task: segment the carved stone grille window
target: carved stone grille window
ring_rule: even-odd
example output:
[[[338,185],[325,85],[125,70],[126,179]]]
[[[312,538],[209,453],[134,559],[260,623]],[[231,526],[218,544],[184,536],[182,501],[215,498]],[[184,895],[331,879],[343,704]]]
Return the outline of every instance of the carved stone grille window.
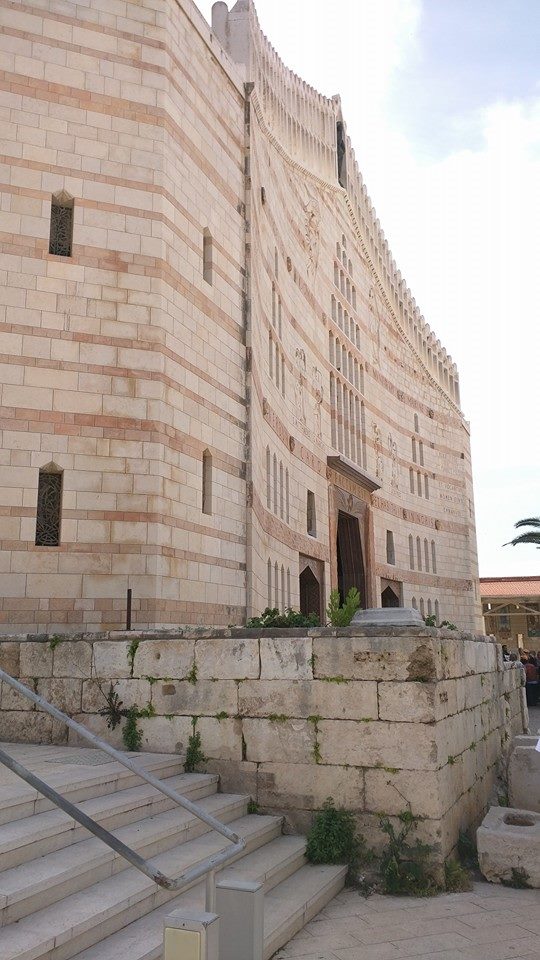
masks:
[[[39,475],[37,509],[36,531],[35,544],[41,546],[58,546],[60,542],[61,510],[62,494],[62,482],[63,476],[61,472],[52,472],[40,471]]]
[[[52,197],[51,206],[49,253],[58,256],[71,257],[72,252],[74,201],[67,193],[63,192]]]

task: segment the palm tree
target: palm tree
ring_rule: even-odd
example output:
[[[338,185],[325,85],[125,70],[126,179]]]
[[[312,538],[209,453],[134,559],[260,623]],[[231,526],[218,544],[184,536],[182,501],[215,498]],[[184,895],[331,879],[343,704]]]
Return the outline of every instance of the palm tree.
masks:
[[[527,518],[519,521],[514,525],[516,529],[527,526],[533,528],[521,534],[516,537],[505,546],[510,544],[514,546],[518,544],[525,544],[523,543],[534,544],[540,549],[540,517],[535,517],[531,518]]]

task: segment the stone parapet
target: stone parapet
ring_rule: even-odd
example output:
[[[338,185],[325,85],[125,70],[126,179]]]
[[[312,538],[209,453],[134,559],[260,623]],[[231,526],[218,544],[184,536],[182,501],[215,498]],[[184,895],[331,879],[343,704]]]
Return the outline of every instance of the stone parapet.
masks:
[[[424,627],[354,627],[339,630],[324,628],[267,631],[236,628],[212,630],[194,628],[166,631],[69,635],[25,635],[0,638],[0,666],[109,741],[121,746],[121,728],[110,731],[103,713],[111,683],[124,708],[136,706],[146,714],[139,721],[145,750],[184,753],[194,728],[200,733],[208,770],[220,772],[224,788],[250,791],[262,811],[285,812],[289,829],[305,831],[327,797],[354,812],[360,828],[373,847],[382,842],[378,819],[383,812],[394,817],[407,808],[420,818],[419,835],[433,847],[434,860],[441,863],[455,847],[460,830],[479,823],[487,809],[500,764],[513,737],[527,729],[519,668],[503,663],[500,648],[484,637]],[[67,730],[36,711],[4,683],[0,692],[0,737],[6,741],[68,742]]]

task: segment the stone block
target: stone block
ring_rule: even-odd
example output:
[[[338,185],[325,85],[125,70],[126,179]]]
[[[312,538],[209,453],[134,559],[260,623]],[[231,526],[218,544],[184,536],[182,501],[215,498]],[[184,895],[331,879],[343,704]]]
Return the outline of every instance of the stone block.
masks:
[[[93,676],[98,679],[105,680],[109,680],[119,678],[129,678],[131,674],[130,663],[128,659],[129,643],[120,641],[106,641],[100,640],[93,645]]]
[[[509,758],[508,771],[509,801],[511,806],[540,813],[540,753],[535,749],[538,738],[530,738],[534,741],[534,745],[518,746],[514,748]],[[526,738],[517,737],[516,741]]]
[[[388,767],[384,769],[365,769],[365,809],[370,812],[398,815],[404,810],[410,808],[416,816],[438,819],[443,813],[443,802],[440,771],[423,771],[421,778],[416,771],[400,770]]]
[[[413,770],[433,770],[439,766],[439,755],[434,727],[426,724],[392,723],[384,721],[343,721],[321,720],[318,725],[318,741],[323,764],[345,764],[364,767],[388,767]]]
[[[258,678],[260,673],[259,652],[259,640],[255,638],[209,638],[197,639],[195,653],[198,679],[209,679],[216,678],[220,680],[251,679]]]
[[[144,707],[148,704],[151,698],[151,686],[147,680],[133,679],[119,679],[112,681],[102,681],[90,680],[84,682],[82,694],[82,711],[90,714],[99,713],[107,708],[107,697],[109,693],[111,683],[122,704],[122,709],[128,709],[133,706]]]
[[[139,720],[139,726],[143,734],[142,750],[161,753],[178,753],[185,756],[188,745],[189,738],[193,731],[191,718],[185,717],[173,717],[169,719],[165,717],[151,717],[151,718]]]
[[[152,677],[180,679],[185,678],[193,668],[194,658],[194,641],[183,639],[168,639],[166,640],[145,640],[140,642],[135,655],[134,668],[134,675],[140,677],[148,676]]]
[[[58,709],[70,716],[80,713],[81,709],[83,681],[81,679],[63,678],[45,678],[38,681],[38,687],[37,692]]]
[[[91,644],[78,640],[73,642],[65,640],[54,647],[53,654],[53,674],[55,677],[87,679],[91,676],[92,654],[92,648]]]
[[[238,709],[238,688],[235,681],[214,681],[197,679],[195,684],[185,681],[159,681],[152,685],[152,704],[157,714],[162,715],[170,714],[196,716],[207,715],[214,716],[225,713],[231,716],[236,716]]]
[[[351,810],[362,810],[364,806],[364,772],[358,769],[310,764],[293,765],[279,762],[260,763],[258,774],[258,786],[257,799],[262,806],[286,809],[299,809],[314,810],[321,809],[326,799],[332,797],[339,806]]]
[[[242,761],[242,723],[239,719],[225,718],[218,720],[213,717],[201,717],[197,724],[196,729],[200,734],[203,753],[210,759]]]
[[[413,722],[420,723],[432,723],[436,721],[437,706],[436,702],[437,684],[433,683],[403,682],[382,682],[378,684],[379,706],[379,716],[380,720]]]
[[[12,711],[0,710],[0,740],[15,743],[19,742],[41,744],[52,743],[53,718],[49,716],[35,711]]]
[[[342,676],[347,679],[386,681],[398,680],[403,681],[415,680],[425,682],[437,679],[440,665],[440,656],[434,640],[428,637],[411,638],[405,637],[360,637],[349,636],[345,637],[313,637],[314,675],[318,678]]]
[[[270,680],[308,680],[313,678],[312,643],[311,638],[297,637],[261,637],[260,642],[261,679]]]
[[[73,716],[74,719],[106,742],[118,749],[125,750],[122,738],[122,728],[125,721],[119,726],[112,730],[107,727],[106,718],[95,714],[83,714]],[[68,739],[69,746],[83,746],[88,747],[88,742],[77,733],[69,728]]]
[[[315,762],[314,756],[315,740],[315,725],[307,720],[278,720],[245,718],[242,722],[242,726],[246,747],[245,755],[247,760],[259,762],[277,761],[292,764]]]
[[[20,672],[20,655],[21,643],[14,641],[4,641],[0,643],[0,668],[12,676],[18,679]]]
[[[540,889],[540,813],[524,810],[501,807],[491,807],[477,831],[478,858],[481,871],[487,880],[498,883],[504,882],[513,883],[519,877],[531,887]]]
[[[2,710],[29,711],[34,708],[34,704],[20,693],[18,692],[5,682],[3,682],[1,687],[0,706]],[[37,689],[37,678],[22,677],[18,678],[23,685],[33,691],[35,686]]]
[[[368,681],[350,681],[342,683],[319,681],[293,681],[286,683],[276,680],[246,681],[240,684],[238,690],[238,711],[242,716],[267,717],[270,713],[297,718],[319,717],[334,719],[377,719],[377,683]]]
[[[21,644],[20,655],[20,671],[22,676],[29,677],[52,677],[53,655],[53,651],[48,641],[44,642],[28,642]]]

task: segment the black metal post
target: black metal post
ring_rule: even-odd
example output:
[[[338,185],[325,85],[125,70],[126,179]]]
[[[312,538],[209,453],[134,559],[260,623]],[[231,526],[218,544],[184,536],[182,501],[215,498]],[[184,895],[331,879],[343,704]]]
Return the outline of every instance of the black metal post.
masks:
[[[131,630],[132,614],[132,588],[127,588],[127,598],[126,621],[126,630],[129,631]]]

